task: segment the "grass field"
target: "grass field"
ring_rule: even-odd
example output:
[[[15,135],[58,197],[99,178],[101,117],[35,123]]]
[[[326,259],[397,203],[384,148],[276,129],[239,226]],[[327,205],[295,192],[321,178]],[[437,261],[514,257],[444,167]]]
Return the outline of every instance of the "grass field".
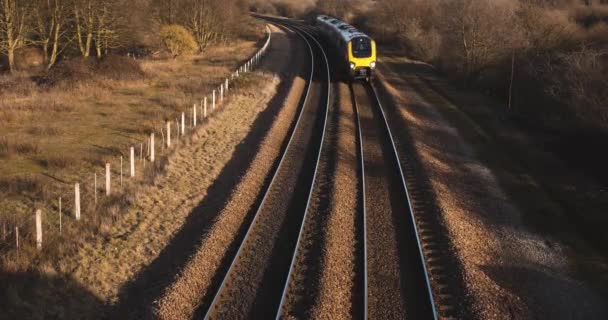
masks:
[[[54,241],[59,227],[58,198],[62,197],[64,227],[69,228],[70,214],[73,210],[74,183],[80,183],[82,191],[83,220],[95,231],[104,231],[98,215],[99,208],[110,211],[112,219],[129,201],[129,194],[135,189],[127,186],[134,182],[125,180],[125,187],[120,189],[120,155],[124,157],[124,174],[128,173],[129,146],[135,145],[138,158],[141,144],[145,156],[147,138],[150,132],[156,132],[156,153],[165,152],[159,132],[167,120],[174,120],[185,110],[189,120],[193,103],[199,104],[206,94],[211,105],[210,93],[245,60],[254,53],[264,37],[263,24],[255,24],[250,34],[240,39],[211,48],[203,54],[179,59],[140,60],[139,63],[145,74],[140,80],[118,80],[96,79],[79,82],[75,84],[46,87],[38,85],[35,78],[23,73],[0,76],[0,228],[0,250],[10,250],[14,245],[14,235],[10,234],[15,225],[21,225],[22,257],[37,256],[32,245],[33,218],[35,209],[42,209],[46,243]],[[112,183],[116,196],[101,199],[104,180],[104,166],[107,161],[112,164]],[[99,204],[93,205],[94,173],[97,173]],[[48,248],[42,256],[55,256],[65,250],[59,247]],[[28,261],[16,266],[9,255],[3,255],[5,262],[11,259],[13,268],[19,269],[26,266]],[[63,237],[75,236],[85,238],[90,235],[65,231]],[[137,161],[136,172],[141,172],[141,167],[145,162]],[[142,180],[139,173],[135,180]],[[95,217],[86,216],[94,212]]]

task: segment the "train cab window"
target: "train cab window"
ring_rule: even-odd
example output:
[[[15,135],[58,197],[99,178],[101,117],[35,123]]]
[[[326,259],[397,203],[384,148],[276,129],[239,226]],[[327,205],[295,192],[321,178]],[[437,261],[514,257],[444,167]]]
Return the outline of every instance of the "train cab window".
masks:
[[[365,37],[357,37],[352,40],[352,52],[354,57],[359,58],[370,57],[372,53],[372,51],[371,42],[369,38]]]

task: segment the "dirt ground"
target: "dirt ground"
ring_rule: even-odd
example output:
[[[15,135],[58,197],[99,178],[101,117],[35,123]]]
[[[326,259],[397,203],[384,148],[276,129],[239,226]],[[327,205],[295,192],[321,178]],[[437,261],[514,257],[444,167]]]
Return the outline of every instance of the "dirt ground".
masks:
[[[577,272],[578,263],[576,250],[557,237],[542,233],[529,225],[530,208],[541,209],[536,201],[541,203],[544,210],[554,210],[558,207],[545,198],[539,197],[527,203],[518,202],[514,194],[506,191],[504,182],[498,178],[496,169],[479,150],[478,140],[470,140],[466,130],[477,130],[475,122],[461,124],[446,115],[446,109],[458,107],[428,91],[415,75],[415,63],[404,59],[387,59],[380,65],[379,80],[383,81],[387,91],[395,101],[398,112],[391,116],[402,117],[408,125],[407,129],[415,142],[416,152],[431,182],[442,216],[461,264],[466,291],[471,295],[473,317],[480,319],[602,319],[608,317],[605,297],[587,280]],[[535,195],[540,193],[533,190],[536,185],[530,175],[521,175],[530,182],[523,190]],[[494,144],[491,154],[506,158],[513,157]]]

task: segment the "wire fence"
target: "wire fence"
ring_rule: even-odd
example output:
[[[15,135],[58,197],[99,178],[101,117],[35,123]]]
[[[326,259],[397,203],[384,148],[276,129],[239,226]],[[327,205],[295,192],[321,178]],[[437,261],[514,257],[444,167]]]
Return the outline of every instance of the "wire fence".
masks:
[[[68,187],[64,186],[58,187],[60,195],[53,201],[39,201],[31,210],[31,215],[26,218],[14,216],[0,217],[0,253],[4,254],[13,250],[18,252],[26,247],[44,250],[50,242],[70,240],[66,238],[72,235],[71,229],[88,225],[99,230],[101,220],[115,221],[118,210],[130,203],[133,199],[128,199],[133,191],[129,186],[136,182],[148,182],[162,170],[169,154],[180,147],[185,140],[199,127],[205,124],[226,101],[233,90],[231,84],[240,77],[252,71],[266,53],[271,40],[271,29],[266,25],[266,40],[263,46],[219,84],[217,88],[208,93],[199,101],[195,101],[187,108],[188,112],[177,113],[162,125],[154,129],[145,140],[132,140],[128,149],[118,148],[116,155],[106,160],[101,167],[95,169],[89,175],[82,177]],[[100,208],[107,209],[110,215],[100,216]]]

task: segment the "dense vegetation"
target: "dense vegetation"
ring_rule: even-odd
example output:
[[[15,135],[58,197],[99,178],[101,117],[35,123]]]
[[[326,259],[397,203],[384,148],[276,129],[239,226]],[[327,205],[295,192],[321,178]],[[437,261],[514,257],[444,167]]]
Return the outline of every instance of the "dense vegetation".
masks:
[[[181,26],[187,34],[185,38],[192,37],[196,42],[196,48],[201,52],[210,45],[226,39],[238,32],[239,25],[229,22],[246,13],[246,5],[240,0],[73,0],[0,0],[0,45],[1,67],[9,71],[34,66],[43,66],[49,69],[58,61],[66,57],[82,56],[86,58],[92,56],[100,58],[112,52],[129,53],[140,55],[157,51],[164,44],[171,44],[165,49],[174,49],[175,42],[158,38],[163,36],[174,37],[173,33],[159,32],[168,25]]]
[[[302,15],[321,12],[342,18],[370,32],[385,48],[397,46],[406,49],[409,55],[434,65],[461,85],[480,89],[502,100],[511,113],[532,121],[542,121],[551,126],[564,126],[564,120],[569,122],[574,119],[584,126],[605,127],[608,123],[608,7],[606,0],[381,0],[377,1],[357,0],[331,0],[314,2],[281,0],[275,0],[273,8],[261,0],[255,8],[281,14]]]

